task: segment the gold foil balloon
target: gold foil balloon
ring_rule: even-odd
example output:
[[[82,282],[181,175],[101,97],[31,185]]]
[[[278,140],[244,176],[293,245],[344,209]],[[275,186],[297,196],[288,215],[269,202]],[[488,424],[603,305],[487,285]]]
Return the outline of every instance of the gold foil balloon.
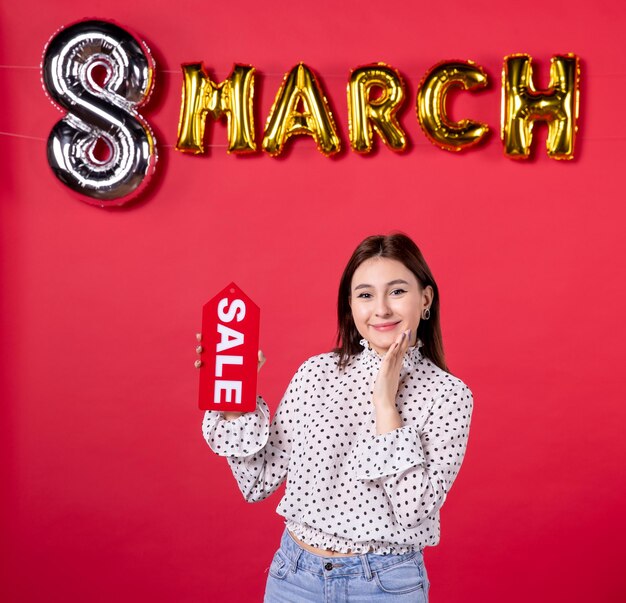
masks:
[[[574,155],[574,145],[578,119],[580,67],[578,57],[573,54],[551,57],[549,89],[537,91],[533,86],[531,56],[523,54],[505,56],[502,79],[502,115],[501,132],[505,153],[508,157],[525,159],[529,157],[532,140],[532,131],[535,121],[544,121],[548,123],[547,150],[548,156],[554,159],[572,159]]]
[[[460,151],[471,147],[479,143],[487,135],[489,128],[487,124],[466,119],[456,122],[452,121],[446,111],[446,95],[451,87],[459,87],[465,90],[474,91],[486,87],[487,83],[487,76],[483,69],[471,61],[450,61],[437,64],[427,72],[419,86],[417,97],[417,113],[419,122],[424,132],[431,142],[443,149],[450,151]]]
[[[208,115],[217,120],[223,116],[227,117],[228,153],[242,153],[255,151],[253,109],[254,79],[255,67],[235,64],[229,78],[218,84],[212,82],[201,63],[182,65],[183,77],[182,97],[176,150],[198,154],[205,151],[204,140],[206,121]]]
[[[286,140],[293,135],[309,135],[313,137],[320,152],[327,156],[337,153],[340,149],[340,143],[333,117],[321,88],[313,72],[305,64],[301,63],[287,73],[277,94],[268,118],[262,143],[263,149],[273,156],[279,155],[283,150]],[[298,110],[300,104],[304,110]]]
[[[397,71],[383,63],[377,63],[359,67],[352,71],[347,88],[348,99],[350,142],[353,149],[361,153],[369,153],[372,149],[373,129],[377,132],[388,147],[395,151],[403,151],[406,146],[406,136],[396,119],[396,114],[405,99],[405,92],[403,80]],[[380,95],[375,98],[371,98],[374,91],[379,91]]]

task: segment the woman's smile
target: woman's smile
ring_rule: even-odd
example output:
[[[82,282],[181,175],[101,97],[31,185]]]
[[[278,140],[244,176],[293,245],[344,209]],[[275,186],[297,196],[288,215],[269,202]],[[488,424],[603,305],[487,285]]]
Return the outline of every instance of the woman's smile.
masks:
[[[377,324],[370,324],[370,326],[378,331],[389,331],[394,329],[397,325],[401,324],[401,321],[396,321],[394,322],[388,322]]]

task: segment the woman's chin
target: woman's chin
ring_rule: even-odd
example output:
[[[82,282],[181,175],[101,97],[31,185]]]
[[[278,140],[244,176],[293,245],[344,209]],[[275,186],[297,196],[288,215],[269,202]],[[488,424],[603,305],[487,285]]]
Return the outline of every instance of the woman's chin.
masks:
[[[382,340],[378,338],[375,340],[369,340],[370,347],[380,355],[383,356],[386,354],[395,339],[393,338],[389,341]]]

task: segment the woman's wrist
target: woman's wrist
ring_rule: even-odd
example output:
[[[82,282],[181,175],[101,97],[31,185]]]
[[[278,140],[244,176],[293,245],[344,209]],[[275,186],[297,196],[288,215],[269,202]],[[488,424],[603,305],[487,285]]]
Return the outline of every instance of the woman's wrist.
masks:
[[[230,421],[234,420],[240,417],[244,413],[232,412],[223,412],[222,415],[225,420]]]
[[[386,404],[382,405],[376,405],[375,410],[376,430],[378,435],[386,434],[402,426],[402,420],[398,412],[394,401],[393,405]]]

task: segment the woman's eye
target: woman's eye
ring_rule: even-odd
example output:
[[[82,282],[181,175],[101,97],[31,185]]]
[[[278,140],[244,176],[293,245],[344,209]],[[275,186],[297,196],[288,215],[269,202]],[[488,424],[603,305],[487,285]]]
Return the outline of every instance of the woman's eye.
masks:
[[[356,297],[363,299],[367,299],[371,297],[371,295],[372,294],[368,293],[363,292],[365,293],[361,293]]]
[[[407,292],[403,289],[396,289],[391,292],[392,295],[399,295]]]

